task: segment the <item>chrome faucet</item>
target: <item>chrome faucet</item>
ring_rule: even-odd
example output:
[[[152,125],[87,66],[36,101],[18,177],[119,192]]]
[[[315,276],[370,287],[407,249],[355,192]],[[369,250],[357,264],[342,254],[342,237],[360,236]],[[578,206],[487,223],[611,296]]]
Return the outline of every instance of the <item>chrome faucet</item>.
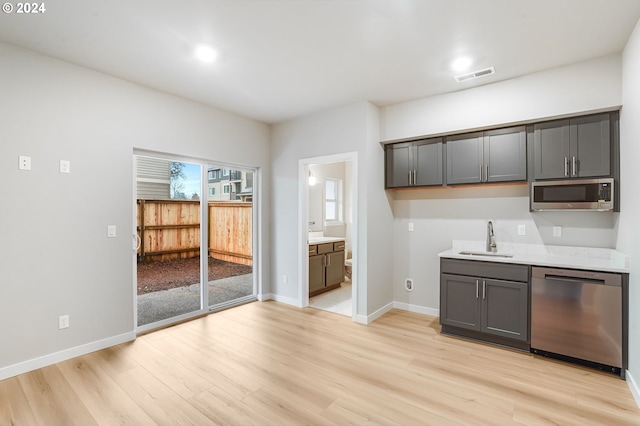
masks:
[[[496,245],[494,233],[492,221],[488,221],[487,226],[487,230],[486,251],[489,252],[497,252],[497,245]]]

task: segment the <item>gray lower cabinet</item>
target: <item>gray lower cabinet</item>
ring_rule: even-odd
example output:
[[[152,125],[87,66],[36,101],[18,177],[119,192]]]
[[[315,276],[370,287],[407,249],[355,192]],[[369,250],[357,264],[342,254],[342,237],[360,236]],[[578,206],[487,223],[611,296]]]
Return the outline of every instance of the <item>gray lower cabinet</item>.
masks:
[[[596,177],[609,176],[611,172],[611,123],[610,112],[588,116],[547,122],[534,125],[533,140],[530,165],[533,171],[533,179],[537,180],[546,179]]]
[[[527,181],[527,164],[526,129],[523,125],[518,127],[509,128],[451,136],[446,139],[447,177],[446,184],[451,185],[519,181]]]
[[[443,181],[443,146],[441,138],[432,138],[418,141],[387,145],[385,148],[385,188],[391,188],[421,186],[442,185]]]
[[[491,342],[526,350],[529,349],[529,266],[487,262],[441,259],[440,310],[440,322],[444,333],[453,334]]]
[[[344,280],[345,246],[345,241],[309,245],[309,295],[312,296],[339,287],[340,283]]]

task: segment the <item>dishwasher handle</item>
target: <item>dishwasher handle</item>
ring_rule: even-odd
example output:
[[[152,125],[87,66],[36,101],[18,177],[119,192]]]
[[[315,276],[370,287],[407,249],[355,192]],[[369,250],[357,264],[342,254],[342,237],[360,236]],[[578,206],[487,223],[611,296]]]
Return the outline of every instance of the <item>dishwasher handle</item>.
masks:
[[[620,287],[622,286],[622,277],[620,274],[590,271],[586,271],[566,269],[539,267],[532,267],[532,279],[545,279],[556,280],[566,282],[583,283],[599,285],[604,285]]]

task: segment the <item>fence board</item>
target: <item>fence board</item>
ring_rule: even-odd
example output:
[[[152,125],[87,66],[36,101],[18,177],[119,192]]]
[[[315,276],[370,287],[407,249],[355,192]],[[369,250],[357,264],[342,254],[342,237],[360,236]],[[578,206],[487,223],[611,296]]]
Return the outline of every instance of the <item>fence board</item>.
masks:
[[[141,247],[137,250],[141,261],[164,260],[199,256],[200,242],[200,202],[191,200],[148,200],[140,199],[137,204],[137,223],[138,235],[141,239]],[[209,242],[209,256],[221,260],[248,265],[252,265],[252,203],[240,202],[208,202],[209,226],[208,238]]]

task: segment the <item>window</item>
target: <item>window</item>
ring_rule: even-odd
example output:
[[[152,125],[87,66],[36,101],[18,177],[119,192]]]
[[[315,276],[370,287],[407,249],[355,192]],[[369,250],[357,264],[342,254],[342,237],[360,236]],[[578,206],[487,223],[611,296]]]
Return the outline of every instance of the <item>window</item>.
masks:
[[[335,179],[327,178],[325,182],[325,221],[329,222],[334,221],[342,221],[342,181]]]
[[[215,194],[215,189],[216,188],[213,187],[209,188],[209,194],[210,196],[214,196]]]
[[[223,191],[225,194],[229,194],[230,192],[230,186],[228,185],[224,185],[223,190]]]

